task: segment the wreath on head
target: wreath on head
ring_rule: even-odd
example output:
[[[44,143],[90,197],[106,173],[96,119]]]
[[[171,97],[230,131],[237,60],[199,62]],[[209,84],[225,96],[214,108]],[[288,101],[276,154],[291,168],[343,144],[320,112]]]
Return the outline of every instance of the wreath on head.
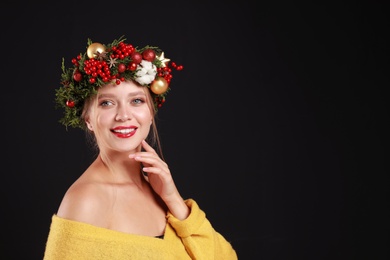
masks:
[[[55,90],[55,99],[56,107],[64,109],[63,117],[58,121],[67,128],[70,127],[85,129],[85,125],[80,118],[85,100],[97,93],[98,88],[109,83],[113,82],[118,85],[125,80],[133,80],[149,89],[153,99],[155,112],[164,104],[167,94],[170,90],[170,83],[172,79],[172,73],[173,69],[182,70],[183,66],[177,64],[164,57],[164,53],[157,47],[148,45],[142,48],[135,47],[131,44],[125,42],[124,36],[121,37],[106,45],[97,42],[87,41],[87,49],[85,53],[80,53],[77,57],[72,59],[72,67],[66,69],[64,57],[62,60],[61,86]]]

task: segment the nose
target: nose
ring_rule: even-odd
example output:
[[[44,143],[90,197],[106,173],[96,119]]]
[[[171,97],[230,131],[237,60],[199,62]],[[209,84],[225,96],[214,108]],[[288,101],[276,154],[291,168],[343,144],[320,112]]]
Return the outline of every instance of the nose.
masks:
[[[130,119],[130,114],[131,112],[124,107],[123,106],[119,108],[118,109],[115,119],[117,121],[126,121]]]

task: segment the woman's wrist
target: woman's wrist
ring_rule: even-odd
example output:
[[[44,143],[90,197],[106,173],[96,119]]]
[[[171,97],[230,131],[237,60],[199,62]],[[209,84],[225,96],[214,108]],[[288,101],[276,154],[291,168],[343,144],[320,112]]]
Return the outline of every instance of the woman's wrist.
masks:
[[[170,212],[173,216],[179,220],[183,220],[187,218],[188,217],[190,213],[190,209],[189,208],[186,204],[182,197],[181,198],[180,196],[173,200],[167,201],[165,201],[165,202]]]

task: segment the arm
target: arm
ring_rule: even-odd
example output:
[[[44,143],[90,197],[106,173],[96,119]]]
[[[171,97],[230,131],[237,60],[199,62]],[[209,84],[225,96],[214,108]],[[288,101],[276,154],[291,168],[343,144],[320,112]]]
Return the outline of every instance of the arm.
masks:
[[[194,259],[200,259],[204,260],[209,259],[236,260],[237,256],[235,251],[229,242],[220,234],[216,232],[206,217],[204,212],[200,209],[195,201],[191,199],[183,200],[174,182],[168,166],[157,154],[153,148],[143,141],[142,145],[145,151],[129,155],[129,158],[139,161],[144,165],[143,171],[148,173],[148,181],[154,190],[166,204],[169,212],[167,216],[168,222],[176,232],[181,239],[189,255]]]

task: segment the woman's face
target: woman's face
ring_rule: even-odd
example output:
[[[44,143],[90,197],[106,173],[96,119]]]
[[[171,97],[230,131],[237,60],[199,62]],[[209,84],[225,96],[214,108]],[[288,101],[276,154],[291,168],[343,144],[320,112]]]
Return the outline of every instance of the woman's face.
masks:
[[[142,140],[148,136],[153,117],[151,110],[148,105],[148,97],[146,93],[146,87],[139,86],[131,81],[125,81],[118,85],[114,84],[109,84],[100,88],[97,95],[97,102],[91,102],[90,114],[86,121],[88,128],[95,133],[100,149],[106,148],[120,152],[133,150],[139,147]]]

